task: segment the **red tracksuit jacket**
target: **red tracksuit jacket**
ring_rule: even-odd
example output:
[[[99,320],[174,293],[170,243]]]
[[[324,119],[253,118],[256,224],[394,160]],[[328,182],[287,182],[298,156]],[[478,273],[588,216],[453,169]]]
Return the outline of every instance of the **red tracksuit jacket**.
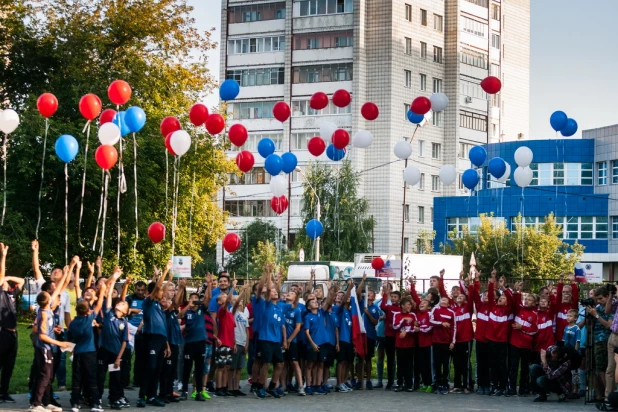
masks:
[[[380,307],[385,314],[385,337],[395,337],[395,332],[393,329],[393,321],[394,313],[397,313],[401,311],[400,305],[396,305],[388,304],[389,297],[388,294],[383,294],[381,302]]]
[[[448,344],[455,343],[456,331],[455,313],[452,309],[438,306],[431,311],[430,317],[433,328],[433,343],[442,344]],[[444,322],[450,323],[450,327],[446,328],[441,324]]]
[[[455,313],[456,317],[456,343],[464,343],[473,340],[474,336],[474,332],[472,324],[472,315],[474,311],[474,300],[470,297],[464,305],[460,306],[456,306],[452,308]]]
[[[488,341],[486,332],[488,325],[489,318],[490,308],[489,304],[483,302],[480,294],[480,283],[478,280],[474,282],[474,287],[470,289],[471,298],[474,302],[477,314],[476,323],[475,340],[478,342],[482,342],[484,343]]]
[[[489,282],[488,295],[490,310],[486,334],[487,339],[492,342],[508,342],[509,324],[509,317],[512,311],[511,300],[509,293],[505,293],[508,301],[507,305],[498,306],[494,298],[495,294],[494,289],[495,286],[493,282]]]
[[[416,315],[412,312],[408,313],[398,312],[394,314],[393,328],[395,331],[395,336],[396,340],[395,345],[396,348],[410,348],[415,346],[415,334],[414,330],[417,319]],[[405,332],[405,337],[401,338],[401,332]]]
[[[546,350],[555,343],[554,324],[555,314],[556,310],[553,304],[548,310],[537,310],[537,319],[538,331],[533,340],[533,350],[535,351]]]
[[[535,308],[527,308],[521,305],[521,297],[520,299],[515,298],[514,309],[515,314],[514,323],[521,325],[521,329],[512,328],[510,339],[510,344],[518,348],[533,350],[533,340],[538,331],[537,321],[538,323],[538,316]],[[516,294],[518,298],[522,295]]]

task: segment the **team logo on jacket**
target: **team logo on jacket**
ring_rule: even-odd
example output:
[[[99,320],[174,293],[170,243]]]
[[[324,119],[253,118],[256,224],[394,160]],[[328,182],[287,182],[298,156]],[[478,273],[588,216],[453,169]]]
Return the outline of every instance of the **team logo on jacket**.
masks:
[[[123,323],[122,322],[119,326],[119,330],[121,330],[121,331],[125,329],[125,324]]]
[[[527,319],[528,322],[531,322],[532,321],[532,317],[530,315]]]

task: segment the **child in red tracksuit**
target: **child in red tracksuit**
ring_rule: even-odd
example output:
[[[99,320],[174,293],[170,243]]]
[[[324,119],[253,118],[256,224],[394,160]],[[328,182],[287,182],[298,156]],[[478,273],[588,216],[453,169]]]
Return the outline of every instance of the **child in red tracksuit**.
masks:
[[[431,360],[431,352],[433,340],[433,326],[431,323],[431,305],[430,301],[424,299],[421,301],[415,289],[415,284],[411,282],[410,292],[412,299],[416,304],[415,314],[417,319],[417,325],[419,329],[416,337],[418,339],[415,353],[414,388],[421,392],[432,393],[433,391],[432,383]],[[423,386],[419,386],[422,378]]]
[[[383,293],[380,308],[385,314],[385,319],[384,323],[385,327],[385,338],[384,342],[387,365],[387,383],[386,390],[390,390],[394,382],[395,356],[395,340],[396,342],[395,331],[393,328],[393,319],[394,313],[401,311],[399,303],[401,296],[401,292],[392,290],[392,286],[389,282],[384,289],[383,287]],[[388,303],[390,297],[391,304]]]
[[[555,342],[559,342],[563,340],[564,330],[568,324],[567,315],[568,311],[573,309],[578,310],[579,308],[579,292],[577,284],[574,281],[574,274],[569,274],[567,278],[571,283],[570,287],[563,284],[562,275],[559,281],[557,288],[557,303],[555,339]]]
[[[508,374],[507,368],[509,321],[512,310],[510,291],[506,290],[496,300],[495,295],[496,271],[492,270],[488,291],[488,304],[490,307],[489,319],[487,327],[486,334],[489,344],[491,377],[493,389],[491,394],[495,396],[503,396],[506,389]],[[502,288],[502,279],[500,285]]]
[[[521,291],[522,283],[520,282],[515,284],[516,293],[513,298],[513,311],[515,315],[510,338],[509,357],[509,388],[507,392],[507,396],[513,396],[517,394],[516,390],[516,386],[519,364],[521,363],[519,386],[519,395],[522,396],[529,394],[529,368],[533,360],[532,356],[533,340],[538,331],[538,317],[536,309],[536,297],[531,294],[527,295],[522,306],[521,299]]]
[[[469,393],[468,384],[469,359],[472,348],[472,341],[474,337],[474,333],[472,325],[472,315],[474,311],[474,301],[468,298],[463,292],[464,288],[461,287],[462,292],[456,297],[456,306],[452,307],[455,313],[456,327],[456,343],[453,351],[454,367],[454,384],[453,393]]]
[[[546,350],[555,343],[554,329],[556,313],[556,305],[551,305],[549,298],[540,298],[537,314],[538,331],[533,340],[533,364],[540,364],[540,350]]]
[[[394,391],[400,392],[405,390],[409,392],[413,391],[414,356],[415,342],[415,332],[421,330],[416,326],[417,318],[412,311],[412,302],[408,297],[401,300],[401,312],[394,313],[393,322],[393,328],[396,332],[396,340],[395,344],[397,363],[397,380],[398,388]]]
[[[474,301],[476,312],[476,328],[475,332],[476,358],[476,363],[477,385],[478,383],[477,393],[483,395],[490,395],[490,387],[489,344],[487,337],[487,332],[490,310],[487,293],[480,295],[480,283],[478,279],[470,289],[470,298]]]
[[[450,369],[450,351],[454,350],[456,331],[455,312],[449,308],[450,304],[448,297],[441,297],[439,306],[433,309],[431,313],[431,322],[433,326],[433,345],[432,343],[435,382],[438,392],[442,394],[447,394],[449,389],[448,381]]]

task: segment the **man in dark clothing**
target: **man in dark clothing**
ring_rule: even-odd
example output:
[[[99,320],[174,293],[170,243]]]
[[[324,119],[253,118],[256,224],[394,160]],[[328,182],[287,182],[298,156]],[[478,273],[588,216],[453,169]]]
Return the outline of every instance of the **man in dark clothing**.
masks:
[[[532,386],[537,394],[533,402],[543,402],[547,400],[547,394],[552,392],[559,394],[559,401],[563,401],[567,399],[572,392],[572,382],[571,365],[580,365],[575,358],[575,354],[569,353],[568,348],[556,346],[550,346],[547,351],[541,350],[541,365],[531,365],[530,370],[530,375]],[[580,363],[582,358],[579,358]]]

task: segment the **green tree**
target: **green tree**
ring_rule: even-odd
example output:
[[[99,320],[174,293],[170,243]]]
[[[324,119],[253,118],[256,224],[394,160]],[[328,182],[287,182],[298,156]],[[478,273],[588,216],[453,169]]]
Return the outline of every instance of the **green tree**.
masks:
[[[281,272],[285,278],[290,261],[291,263],[296,257],[295,251],[290,252],[286,249],[280,250],[277,249],[274,243],[267,240],[264,242],[258,240],[256,247],[252,249],[250,269],[250,277],[253,279],[257,279],[261,276],[266,265],[269,264],[273,266],[275,273]]]
[[[321,206],[321,222],[325,228],[321,237],[320,250],[320,260],[353,261],[355,253],[365,253],[369,251],[374,220],[368,214],[369,207],[367,200],[358,196],[359,175],[354,172],[350,162],[345,160],[337,170],[320,163],[311,163],[306,171],[308,183],[304,188],[302,213],[304,225],[310,220],[316,218],[317,200],[311,187],[316,190]],[[310,257],[314,248],[314,241],[309,238],[304,230],[301,230],[296,239],[299,246],[303,248]]]
[[[88,178],[85,191],[81,238],[77,236],[86,138],[82,132],[85,122],[78,110],[78,101],[86,93],[94,93],[102,99],[104,108],[115,108],[107,99],[107,86],[115,79],[124,79],[132,86],[133,94],[128,104],[142,107],[148,116],[146,126],[137,135],[137,162],[133,156],[133,138],[129,135],[125,137],[123,159],[128,191],[120,196],[120,264],[135,277],[151,275],[148,269],[154,263],[161,266],[171,255],[172,212],[174,159],[165,152],[164,140],[159,131],[159,124],[165,116],[176,115],[191,135],[194,144],[189,152],[178,160],[178,210],[174,254],[192,256],[194,264],[202,261],[202,247],[212,247],[225,232],[226,214],[217,206],[216,194],[235,167],[225,154],[227,144],[224,138],[211,136],[191,126],[186,117],[190,106],[212,90],[214,83],[207,66],[205,51],[215,47],[210,32],[198,33],[190,16],[192,8],[183,0],[128,1],[124,0],[59,0],[52,2],[42,0],[22,1],[0,0],[0,106],[15,108],[21,117],[20,127],[9,138],[8,161],[7,214],[4,226],[0,228],[0,238],[11,246],[8,265],[11,272],[23,273],[30,267],[28,242],[34,238],[38,212],[38,197],[45,122],[36,109],[36,99],[42,92],[51,92],[58,97],[59,109],[50,120],[41,205],[42,217],[39,234],[42,261],[64,264],[64,165],[54,154],[54,142],[61,134],[72,134],[80,143],[79,155],[68,165],[69,183],[69,255],[77,254],[93,262],[97,253],[92,247],[100,203],[102,174],[94,160],[97,126],[93,123],[86,165]],[[118,166],[111,170],[106,227],[104,263],[106,268],[116,263]],[[160,244],[154,246],[147,236],[147,228],[155,220],[167,226],[167,238]],[[134,181],[133,165],[137,164],[139,224],[139,241],[134,255],[135,225],[133,185]],[[166,198],[166,161],[168,162],[169,190]]]
[[[504,222],[495,220],[493,216],[481,215],[480,222],[475,235],[471,234],[469,228],[465,225],[462,233],[458,233],[455,229],[449,233],[449,243],[440,245],[443,253],[451,255],[464,255],[465,271],[469,271],[470,253],[474,252],[477,264],[477,268],[487,275],[495,267],[498,272],[508,277],[523,277],[527,279],[556,279],[562,273],[572,272],[575,263],[579,261],[584,251],[584,246],[578,243],[570,244],[565,242],[559,237],[562,232],[562,226],[557,224],[553,214],[549,214],[538,228],[519,224],[523,220],[519,215],[515,220],[516,231],[509,231]]]
[[[433,254],[434,247],[434,243],[436,232],[432,230],[426,230],[422,229],[418,231],[417,240],[416,253],[421,254]]]
[[[242,278],[246,277],[248,273],[253,274],[250,265],[253,258],[253,254],[255,250],[261,250],[260,243],[273,245],[280,244],[285,244],[285,240],[282,236],[281,232],[272,222],[260,219],[257,219],[249,223],[239,232],[242,242],[241,248],[230,255],[226,265],[227,270],[232,273],[236,273],[238,277]]]

